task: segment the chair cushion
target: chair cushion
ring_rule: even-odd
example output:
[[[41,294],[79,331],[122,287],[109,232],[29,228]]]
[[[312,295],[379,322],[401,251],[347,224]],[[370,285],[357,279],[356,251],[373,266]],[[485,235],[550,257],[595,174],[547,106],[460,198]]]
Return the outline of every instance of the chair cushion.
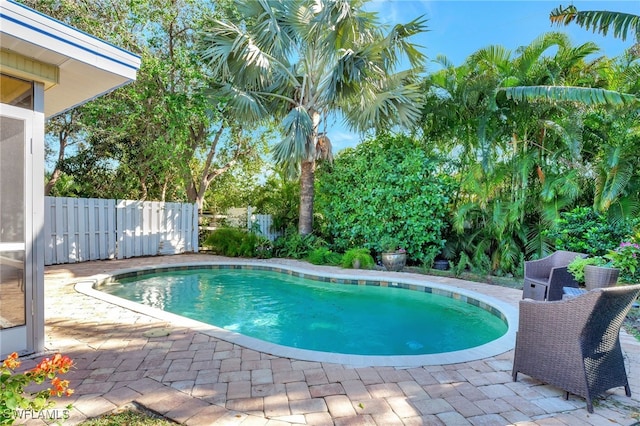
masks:
[[[583,289],[572,287],[563,287],[563,299],[566,299],[576,297],[586,293],[588,291]]]

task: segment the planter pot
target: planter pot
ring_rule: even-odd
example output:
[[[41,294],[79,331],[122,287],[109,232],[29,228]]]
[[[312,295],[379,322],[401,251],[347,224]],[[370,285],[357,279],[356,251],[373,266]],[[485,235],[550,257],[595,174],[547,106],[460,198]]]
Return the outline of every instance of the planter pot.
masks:
[[[354,260],[353,258],[352,265],[353,269],[360,269],[361,265],[361,263],[360,259],[356,258]]]
[[[398,253],[393,252],[393,253],[381,253],[381,259],[384,266],[388,271],[399,271],[403,269],[406,263],[406,253]]]
[[[616,285],[619,274],[619,269],[595,266],[591,265],[587,265],[584,267],[585,285],[587,290],[592,290],[596,288],[610,287]]]
[[[437,270],[448,270],[449,268],[449,261],[447,260],[435,260],[434,263],[433,268]]]

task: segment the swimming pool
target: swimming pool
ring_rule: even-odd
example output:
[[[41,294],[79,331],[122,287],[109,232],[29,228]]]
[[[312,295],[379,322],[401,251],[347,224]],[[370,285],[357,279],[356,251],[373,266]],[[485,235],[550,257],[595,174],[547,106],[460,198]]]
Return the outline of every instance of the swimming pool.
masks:
[[[328,361],[359,365],[422,365],[461,362],[502,353],[513,347],[513,314],[508,306],[479,294],[422,281],[390,279],[383,273],[378,277],[355,278],[351,275],[320,274],[315,271],[277,265],[243,263],[233,264],[212,262],[123,271],[77,285],[78,290],[120,305],[177,323],[186,324],[216,337],[275,355],[314,361]],[[467,327],[450,325],[450,313],[462,316]],[[434,304],[432,309],[425,309],[425,304]],[[249,296],[247,289],[258,292]],[[304,285],[294,285],[301,280]],[[216,315],[224,310],[226,315]]]

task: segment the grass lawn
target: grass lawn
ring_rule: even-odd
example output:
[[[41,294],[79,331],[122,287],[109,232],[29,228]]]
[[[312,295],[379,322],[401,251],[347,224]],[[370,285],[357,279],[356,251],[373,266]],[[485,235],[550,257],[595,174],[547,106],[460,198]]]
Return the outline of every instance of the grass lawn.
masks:
[[[82,426],[175,426],[176,423],[160,416],[131,404],[129,404],[116,412],[103,415],[99,417],[87,420],[81,423]]]

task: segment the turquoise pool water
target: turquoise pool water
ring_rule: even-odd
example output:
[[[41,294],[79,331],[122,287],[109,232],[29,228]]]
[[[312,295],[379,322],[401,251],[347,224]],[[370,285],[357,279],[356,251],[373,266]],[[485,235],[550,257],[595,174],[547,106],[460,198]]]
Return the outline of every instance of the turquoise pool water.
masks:
[[[508,329],[505,321],[485,309],[453,298],[427,292],[380,286],[370,282],[365,285],[352,285],[301,278],[290,274],[265,270],[235,269],[211,269],[207,268],[149,273],[137,277],[122,278],[99,287],[101,291],[244,335],[285,346],[316,351],[361,355],[410,355],[431,354],[462,350],[482,345],[503,336]]]

